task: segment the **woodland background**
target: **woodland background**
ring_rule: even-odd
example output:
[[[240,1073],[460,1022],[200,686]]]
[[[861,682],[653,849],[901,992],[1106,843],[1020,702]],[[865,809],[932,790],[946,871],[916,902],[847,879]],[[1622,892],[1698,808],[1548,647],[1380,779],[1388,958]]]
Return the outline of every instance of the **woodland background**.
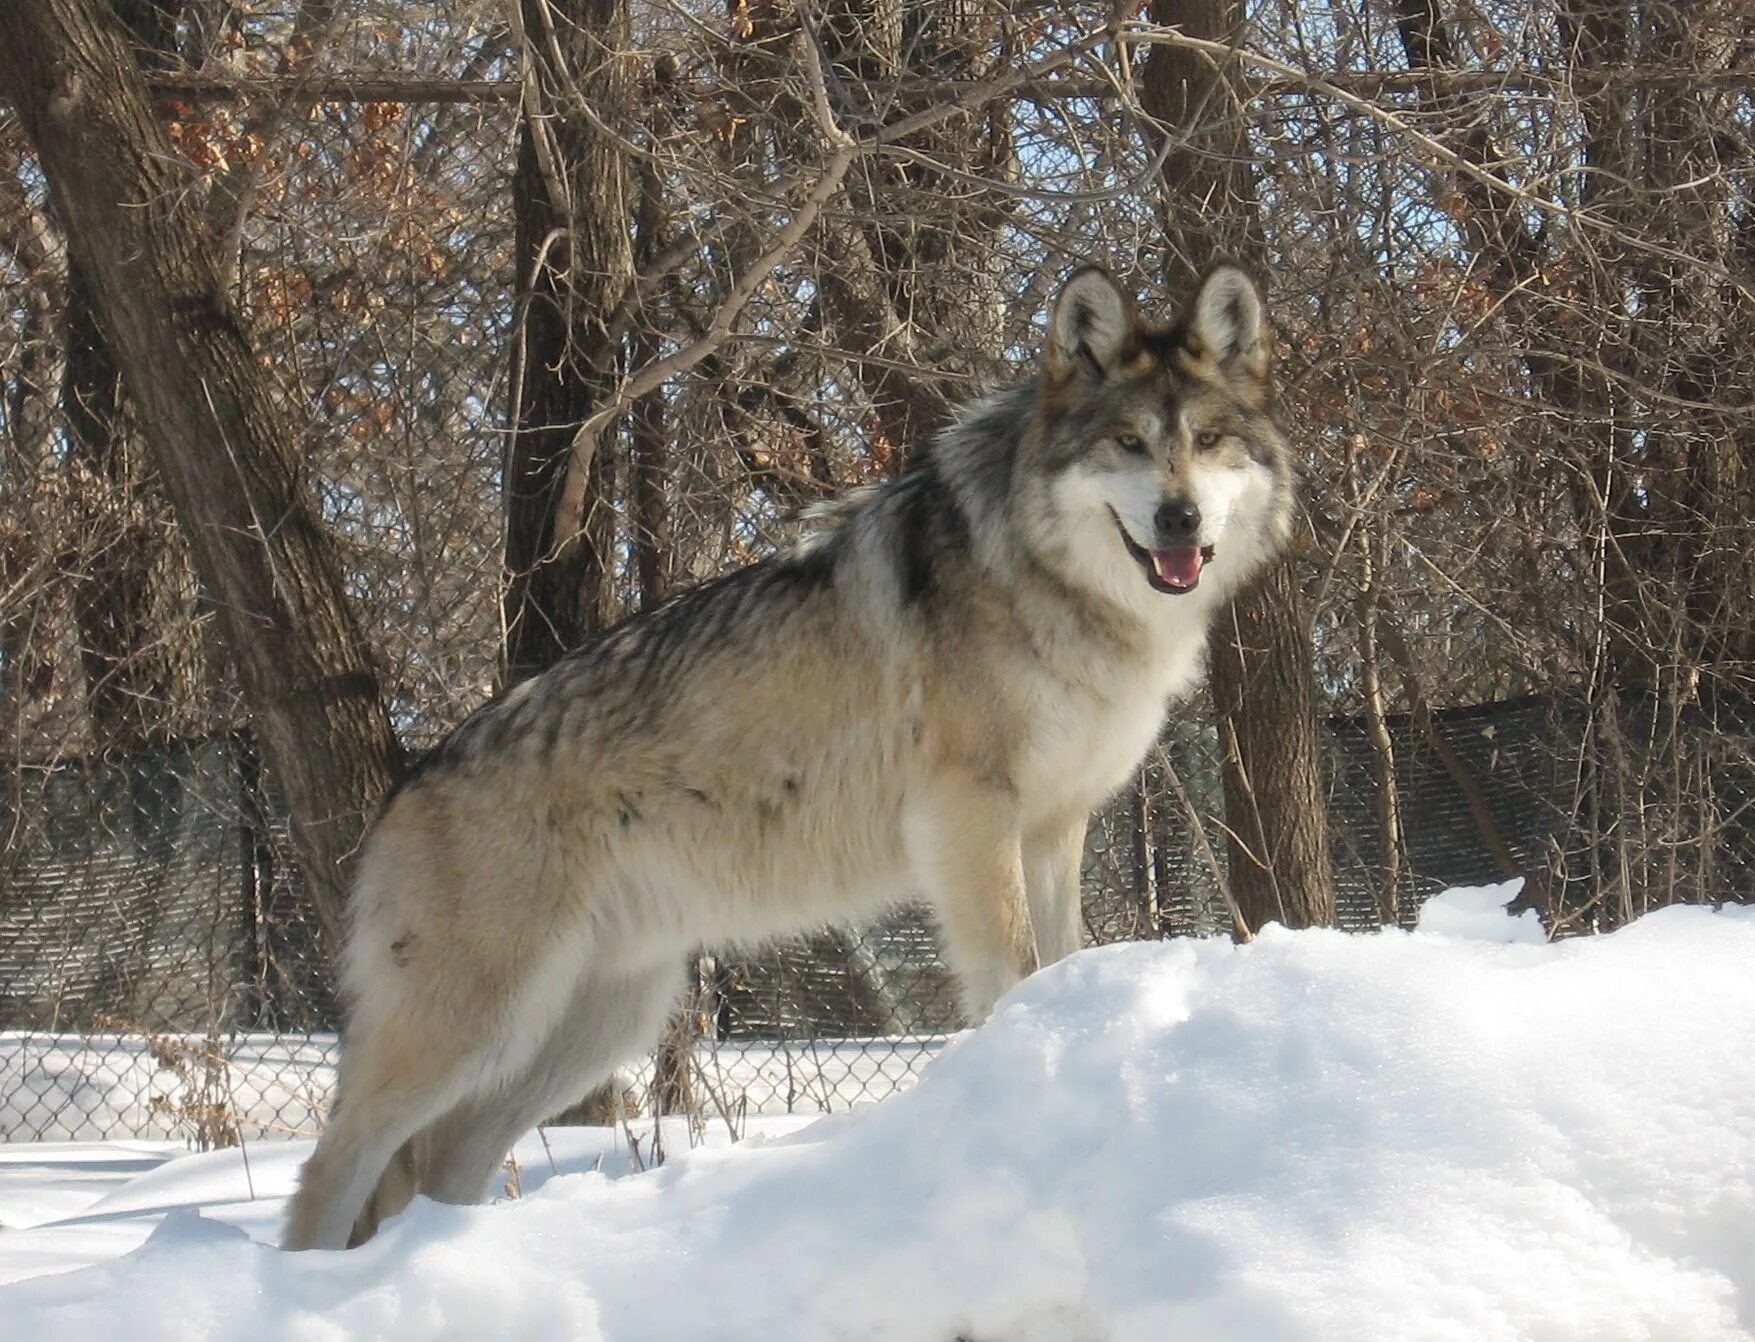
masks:
[[[297,1037],[334,1026],[327,967],[359,827],[405,757],[589,633],[784,542],[800,506],[899,471],[959,401],[1028,369],[1055,286],[1073,264],[1099,259],[1163,311],[1220,255],[1262,276],[1276,332],[1280,402],[1306,481],[1297,551],[1214,637],[1212,715],[1198,704],[1092,834],[1086,904],[1092,940],[1285,923],[1400,924],[1442,882],[1516,875],[1555,935],[1605,929],[1660,903],[1751,897],[1755,617],[1755,17],[1740,0],[1163,0],[1115,5],[883,0],[35,0],[0,15],[0,1030],[143,1038],[209,1090],[245,1030]],[[828,934],[757,961],[701,957],[676,1048],[697,1037],[913,1036],[954,1026],[928,927],[902,913],[864,934]],[[54,1131],[47,1099],[13,1131]]]

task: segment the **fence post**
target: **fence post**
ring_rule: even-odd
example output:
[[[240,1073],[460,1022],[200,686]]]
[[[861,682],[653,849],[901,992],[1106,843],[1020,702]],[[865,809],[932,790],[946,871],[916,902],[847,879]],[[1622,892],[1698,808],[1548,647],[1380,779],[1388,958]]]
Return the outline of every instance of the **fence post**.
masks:
[[[1141,765],[1136,773],[1133,802],[1133,859],[1136,893],[1139,903],[1142,935],[1148,937],[1163,936],[1157,863],[1154,855],[1152,790],[1149,776],[1150,762]]]

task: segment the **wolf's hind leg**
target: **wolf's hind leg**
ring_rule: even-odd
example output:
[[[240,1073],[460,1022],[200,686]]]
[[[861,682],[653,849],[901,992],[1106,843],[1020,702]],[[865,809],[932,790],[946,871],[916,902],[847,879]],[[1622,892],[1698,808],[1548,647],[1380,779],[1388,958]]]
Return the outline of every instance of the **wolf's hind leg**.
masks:
[[[417,1193],[426,1167],[428,1143],[426,1128],[409,1138],[392,1156],[354,1222],[347,1247],[354,1247],[372,1237],[382,1222],[403,1210]]]
[[[529,1064],[493,1090],[468,1097],[426,1130],[420,1190],[438,1201],[474,1204],[487,1196],[512,1144],[537,1124],[580,1099],[612,1075],[615,1068],[655,1044],[682,980],[682,966],[679,962],[637,973],[589,973],[576,989],[569,1004]]]
[[[357,1218],[404,1143],[453,1104],[467,1088],[484,1050],[466,1047],[430,1029],[411,1029],[405,1019],[367,1026],[353,1032],[346,1041],[339,1100],[301,1174],[300,1186],[291,1203],[282,1247],[296,1249],[347,1247]]]

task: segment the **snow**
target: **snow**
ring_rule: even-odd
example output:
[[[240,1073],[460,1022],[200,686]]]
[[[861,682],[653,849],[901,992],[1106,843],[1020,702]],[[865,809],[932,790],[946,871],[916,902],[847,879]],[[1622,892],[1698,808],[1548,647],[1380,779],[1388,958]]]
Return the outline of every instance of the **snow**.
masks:
[[[157,1141],[63,1143],[51,1142],[0,1145],[0,1284],[85,1267],[137,1250],[167,1217],[198,1209],[203,1219],[239,1228],[264,1244],[277,1240],[285,1200],[314,1142],[297,1140],[252,1143],[242,1147],[188,1156],[180,1143]],[[709,1122],[695,1131],[681,1118],[631,1123],[626,1129],[561,1128],[528,1135],[514,1150],[509,1164],[523,1193],[531,1193],[559,1174],[592,1171],[618,1177],[660,1163],[652,1154],[655,1129],[665,1152],[729,1144],[734,1134],[725,1124]],[[763,1136],[791,1133],[813,1120],[804,1116],[749,1118],[736,1133]]]
[[[1523,880],[1519,877],[1500,884],[1481,887],[1454,887],[1431,898],[1420,908],[1417,925],[1420,932],[1442,936],[1509,943],[1544,943],[1547,938],[1538,913],[1532,908],[1510,916],[1505,908],[1521,891]]]
[[[251,1144],[251,1202],[235,1150],[175,1160],[133,1177],[69,1219],[81,1176],[78,1150],[39,1185],[0,1183],[0,1222],[31,1198],[49,1223],[0,1233],[0,1272],[15,1277],[112,1250],[48,1239],[125,1223],[143,1246],[85,1269],[0,1286],[6,1334],[46,1342],[116,1336],[134,1339],[681,1339],[1104,1339],[1748,1339],[1755,1336],[1755,923],[1748,910],[1664,909],[1610,935],[1546,944],[1498,909],[1506,888],[1448,896],[1414,933],[1265,932],[1251,945],[1189,940],[1091,949],[1021,985],[983,1028],[952,1040],[915,1088],[883,1103],[726,1146],[680,1149],[658,1170],[593,1169],[606,1135],[550,1134],[570,1146],[553,1160],[523,1144],[523,1197],[473,1209],[418,1203],[366,1247],[346,1254],[285,1255],[265,1246],[302,1146]]]

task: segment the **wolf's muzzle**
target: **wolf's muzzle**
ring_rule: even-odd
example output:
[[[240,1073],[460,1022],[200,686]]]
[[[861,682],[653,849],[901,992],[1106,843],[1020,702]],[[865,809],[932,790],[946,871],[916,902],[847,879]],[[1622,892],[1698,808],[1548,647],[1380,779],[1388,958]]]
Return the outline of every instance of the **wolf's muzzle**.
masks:
[[[1148,549],[1135,543],[1114,508],[1110,509],[1125,548],[1144,571],[1148,582],[1155,590],[1169,594],[1181,594],[1194,590],[1198,585],[1202,568],[1214,555],[1213,547],[1198,545],[1199,510],[1191,503],[1167,504],[1160,507],[1157,519],[1161,541],[1169,540],[1156,548]],[[1174,530],[1164,527],[1165,509],[1173,507],[1181,509]],[[1181,539],[1173,539],[1179,530]]]

